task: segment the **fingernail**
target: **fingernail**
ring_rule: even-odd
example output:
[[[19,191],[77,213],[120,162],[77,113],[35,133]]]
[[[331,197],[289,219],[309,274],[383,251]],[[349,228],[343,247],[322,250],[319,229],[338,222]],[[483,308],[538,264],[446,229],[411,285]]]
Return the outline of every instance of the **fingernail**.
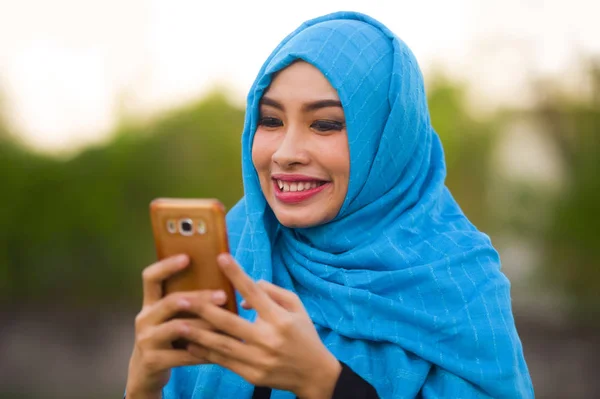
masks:
[[[226,253],[223,253],[218,256],[218,260],[221,265],[228,265],[230,262],[230,255]]]
[[[212,299],[215,303],[220,304],[224,302],[226,300],[227,296],[225,292],[220,290],[221,291],[216,291],[212,293]]]
[[[184,323],[184,324],[181,325],[181,333],[186,334],[190,331],[190,327],[189,325]]]
[[[184,266],[188,260],[188,256],[185,254],[181,254],[176,257],[176,261],[182,266]]]
[[[191,304],[188,300],[184,299],[182,299],[178,301],[178,306],[181,308],[187,309],[188,308],[192,305]]]

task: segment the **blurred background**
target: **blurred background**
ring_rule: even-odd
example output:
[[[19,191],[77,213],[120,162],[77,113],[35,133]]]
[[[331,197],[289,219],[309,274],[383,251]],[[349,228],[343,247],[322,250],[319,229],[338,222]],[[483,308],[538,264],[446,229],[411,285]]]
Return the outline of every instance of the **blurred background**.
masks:
[[[433,123],[445,146],[448,169],[447,184],[471,220],[490,236],[502,255],[504,271],[512,281],[515,317],[538,398],[600,398],[600,232],[600,49],[599,6],[590,0],[423,1],[419,2],[362,1],[294,2],[207,2],[176,0],[50,0],[0,1],[0,398],[110,398],[122,395],[133,338],[133,321],[141,303],[140,271],[155,259],[148,217],[148,202],[155,197],[219,197],[229,208],[241,197],[240,144],[245,95],[262,63],[278,42],[307,18],[342,9],[362,11],[384,22],[412,48],[424,71]]]

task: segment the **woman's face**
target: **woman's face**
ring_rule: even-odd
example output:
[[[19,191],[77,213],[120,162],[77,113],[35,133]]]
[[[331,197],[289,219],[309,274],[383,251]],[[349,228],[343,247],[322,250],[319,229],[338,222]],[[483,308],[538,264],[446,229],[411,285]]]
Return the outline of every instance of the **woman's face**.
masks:
[[[337,92],[321,72],[309,63],[298,61],[279,72],[274,78],[261,100],[259,121],[252,148],[252,160],[257,171],[264,196],[280,223],[288,227],[309,227],[328,222],[336,216],[344,201],[347,192],[350,166],[348,143],[344,114]]]

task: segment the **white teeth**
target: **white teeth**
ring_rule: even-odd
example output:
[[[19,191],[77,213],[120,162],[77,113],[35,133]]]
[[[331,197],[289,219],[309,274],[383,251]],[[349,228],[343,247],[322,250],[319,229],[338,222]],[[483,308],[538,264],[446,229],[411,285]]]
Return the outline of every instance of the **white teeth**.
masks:
[[[307,182],[309,181],[303,182],[287,182],[280,180],[276,180],[277,184],[279,188],[282,192],[298,192],[316,188],[320,185],[317,181]]]

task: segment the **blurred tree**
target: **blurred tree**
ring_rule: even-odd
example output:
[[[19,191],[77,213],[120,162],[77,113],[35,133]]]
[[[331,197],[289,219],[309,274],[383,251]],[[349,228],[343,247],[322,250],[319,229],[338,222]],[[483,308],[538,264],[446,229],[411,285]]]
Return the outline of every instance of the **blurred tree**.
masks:
[[[108,145],[88,149],[71,160],[59,160],[29,152],[18,146],[3,144],[0,148],[0,179],[5,193],[0,199],[0,286],[0,297],[26,302],[59,302],[71,305],[125,301],[139,301],[141,268],[155,260],[148,216],[148,204],[153,198],[161,196],[182,197],[218,197],[230,208],[242,194],[241,174],[239,156],[244,111],[230,105],[222,95],[214,93],[199,103],[177,111],[147,126],[129,126],[127,131],[120,131]]]
[[[498,135],[498,126],[493,119],[486,120],[474,118],[469,108],[467,98],[467,85],[451,80],[439,72],[435,72],[429,80],[428,100],[432,122],[443,143],[447,168],[447,175],[446,184],[465,213],[474,224],[483,231],[489,232],[493,227],[493,213],[485,199],[488,194],[492,160],[491,154]]]
[[[543,231],[544,249],[541,277],[566,295],[575,316],[584,316],[593,313],[600,315],[600,234],[597,229],[600,224],[600,180],[597,175],[600,170],[600,99],[600,62],[591,62],[588,73],[589,80],[587,93],[583,91],[576,96],[562,95],[554,85],[547,83],[539,86],[540,100],[533,112],[534,117],[543,126],[549,137],[557,143],[560,149],[563,162],[566,167],[566,187],[554,201],[555,207],[548,229]],[[587,321],[600,322],[596,319]]]

